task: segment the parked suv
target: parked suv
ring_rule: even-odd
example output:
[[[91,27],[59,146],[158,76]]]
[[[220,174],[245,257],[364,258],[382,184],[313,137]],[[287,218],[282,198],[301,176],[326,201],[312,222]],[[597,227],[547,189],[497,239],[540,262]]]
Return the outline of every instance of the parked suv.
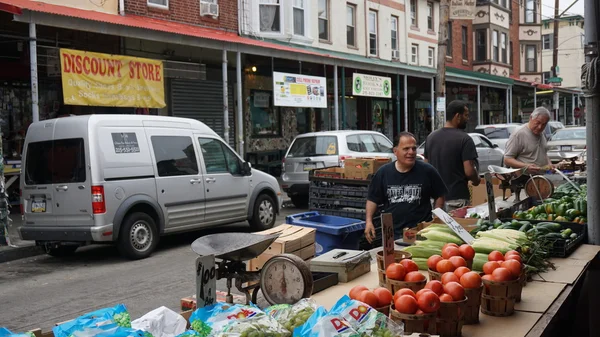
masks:
[[[310,170],[320,168],[342,166],[345,159],[355,157],[387,157],[395,159],[392,149],[394,144],[387,137],[380,133],[372,131],[342,130],[338,131],[327,131],[303,134],[296,137],[288,150],[282,164],[282,187],[297,207],[304,206],[308,203],[309,182],[308,175]]]
[[[18,229],[22,240],[34,240],[53,256],[70,254],[80,246],[89,243],[116,243],[124,256],[134,259],[144,258],[150,255],[155,248],[161,235],[193,230],[248,220],[254,229],[261,230],[272,227],[281,204],[281,193],[277,180],[272,176],[252,169],[210,128],[196,120],[170,117],[123,115],[91,115],[56,119],[33,123],[29,128],[25,141],[21,178],[23,225]]]

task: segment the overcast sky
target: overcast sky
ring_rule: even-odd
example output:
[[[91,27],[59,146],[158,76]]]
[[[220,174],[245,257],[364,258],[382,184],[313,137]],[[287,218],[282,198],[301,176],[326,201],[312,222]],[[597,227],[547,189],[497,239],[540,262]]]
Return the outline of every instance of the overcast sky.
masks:
[[[542,19],[547,19],[553,17],[554,11],[555,0],[542,0]],[[579,0],[571,7],[567,13],[570,14],[575,14],[584,15],[584,4],[585,0]],[[560,0],[560,13],[576,0]]]

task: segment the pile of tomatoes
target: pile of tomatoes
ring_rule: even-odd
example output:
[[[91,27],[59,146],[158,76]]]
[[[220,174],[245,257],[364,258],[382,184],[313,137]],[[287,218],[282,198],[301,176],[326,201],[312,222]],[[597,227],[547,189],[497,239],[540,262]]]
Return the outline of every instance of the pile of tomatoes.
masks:
[[[488,281],[503,282],[517,280],[521,274],[522,268],[521,255],[516,251],[512,250],[503,255],[500,251],[492,251],[488,256],[488,261],[483,266],[483,270],[484,274],[483,279]]]
[[[391,280],[409,282],[421,282],[426,280],[426,277],[422,274],[419,271],[418,265],[413,261],[409,259],[404,259],[397,263],[393,263],[389,265],[386,269],[386,277]]]
[[[353,287],[349,293],[349,297],[354,300],[362,302],[368,305],[373,308],[383,308],[392,304],[393,298],[392,293],[386,288],[380,287],[375,289],[371,291],[367,287],[360,285]]]
[[[442,255],[433,255],[427,259],[428,268],[435,272],[442,273],[452,272],[461,267],[467,267],[467,261],[472,261],[475,255],[475,251],[470,245],[464,244],[460,246],[453,243],[446,243],[442,249]]]

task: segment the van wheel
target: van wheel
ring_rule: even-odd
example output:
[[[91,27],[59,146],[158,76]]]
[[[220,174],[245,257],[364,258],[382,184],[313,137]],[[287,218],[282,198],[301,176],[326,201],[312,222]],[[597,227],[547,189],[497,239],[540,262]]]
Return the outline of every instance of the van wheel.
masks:
[[[159,238],[154,219],[145,213],[137,212],[127,216],[123,222],[119,237],[118,248],[120,253],[127,258],[134,260],[146,258],[151,255],[158,243]]]
[[[78,246],[74,245],[70,245],[54,247],[50,247],[49,245],[43,245],[44,249],[47,254],[54,257],[65,257],[70,256],[74,254],[78,247]]]
[[[275,204],[271,196],[266,194],[262,194],[258,196],[255,202],[253,216],[250,221],[250,225],[253,230],[263,230],[267,229],[272,228],[274,224],[276,219]]]

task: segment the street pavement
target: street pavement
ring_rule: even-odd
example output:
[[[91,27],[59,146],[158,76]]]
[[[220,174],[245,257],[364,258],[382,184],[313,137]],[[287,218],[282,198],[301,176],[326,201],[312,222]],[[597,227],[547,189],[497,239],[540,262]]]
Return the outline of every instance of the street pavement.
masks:
[[[16,333],[39,328],[45,331],[50,329],[57,323],[69,320],[87,312],[124,302],[130,312],[132,320],[160,306],[165,306],[177,312],[180,312],[180,299],[195,294],[195,280],[194,265],[197,255],[191,251],[191,243],[200,236],[215,233],[233,231],[250,232],[247,222],[219,228],[170,236],[162,238],[157,251],[149,258],[137,261],[131,261],[121,258],[115,247],[108,245],[99,245],[80,248],[73,257],[59,259],[44,255],[17,260],[0,264],[0,326],[5,326]],[[285,223],[285,216],[306,211],[295,208],[288,202],[277,219],[277,224]],[[226,291],[225,280],[218,280],[216,289]],[[259,298],[259,305],[265,305],[265,301]]]

